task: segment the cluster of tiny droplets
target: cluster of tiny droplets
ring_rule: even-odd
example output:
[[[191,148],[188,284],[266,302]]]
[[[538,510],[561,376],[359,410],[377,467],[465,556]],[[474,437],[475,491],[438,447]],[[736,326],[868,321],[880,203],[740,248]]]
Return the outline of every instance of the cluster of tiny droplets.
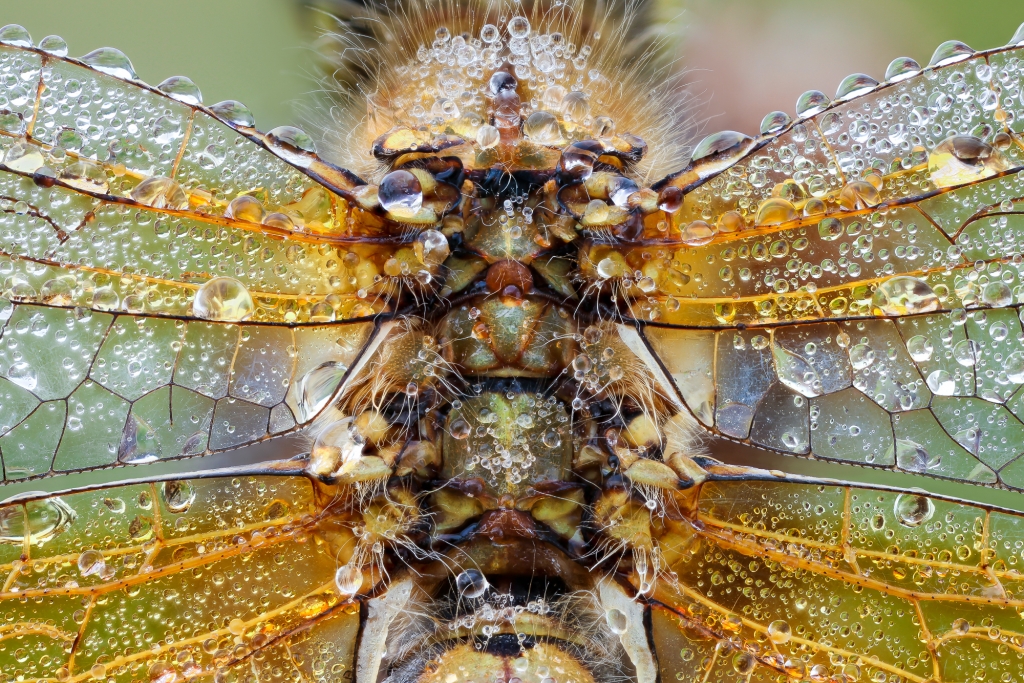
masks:
[[[610,137],[614,132],[614,123],[606,116],[593,116],[591,110],[599,91],[608,85],[608,78],[588,64],[593,48],[589,45],[576,46],[559,32],[546,33],[531,28],[529,20],[517,15],[507,21],[504,32],[494,24],[484,24],[477,36],[452,34],[446,26],[438,28],[431,46],[421,45],[414,59],[396,69],[400,79],[419,79],[420,87],[412,94],[397,94],[391,104],[396,110],[410,112],[417,125],[428,125],[441,131],[450,126],[458,133],[477,140],[481,147],[488,148],[498,143],[497,131],[486,123],[489,92],[487,81],[493,72],[509,64],[514,75],[534,96],[521,103],[519,114],[525,121],[523,131],[526,136],[541,144],[550,144],[561,137],[558,124],[552,116],[530,117],[535,113],[553,114],[560,119],[567,134],[582,140],[596,134]]]
[[[449,428],[452,437],[459,440],[472,438],[475,448],[466,462],[465,468],[469,473],[479,467],[488,473],[490,485],[497,486],[503,481],[514,485],[524,480],[537,459],[535,452],[536,448],[555,449],[561,445],[564,431],[569,419],[559,401],[554,397],[544,397],[540,395],[527,396],[528,412],[519,413],[513,425],[498,425],[498,415],[487,409],[482,410],[474,417],[478,425],[474,430],[467,420],[461,417],[452,422]],[[457,400],[452,403],[453,411],[463,408],[463,403]],[[509,443],[504,437],[510,429],[514,433]],[[509,392],[506,397],[510,400],[516,398],[516,394]]]

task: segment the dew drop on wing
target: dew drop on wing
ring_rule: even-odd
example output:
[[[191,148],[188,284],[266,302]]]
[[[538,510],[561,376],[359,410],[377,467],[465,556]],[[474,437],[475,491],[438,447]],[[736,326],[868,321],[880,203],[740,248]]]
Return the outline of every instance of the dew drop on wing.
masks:
[[[327,361],[307,372],[300,380],[300,397],[298,405],[300,414],[298,418],[300,422],[305,422],[319,413],[334,394],[344,377],[348,366],[336,361]]]
[[[166,79],[156,86],[156,88],[173,98],[186,104],[193,105],[201,104],[202,100],[201,92],[192,80],[183,76],[173,76]]]
[[[342,595],[347,598],[357,594],[363,582],[363,575],[359,568],[351,564],[346,564],[337,570],[335,576],[335,583],[338,590]]]
[[[48,35],[39,41],[38,48],[43,51],[58,57],[66,57],[68,53],[68,47],[66,42],[61,36],[55,35]]]
[[[27,533],[30,544],[39,546],[65,532],[77,518],[75,511],[60,498],[41,499],[26,503],[24,509],[19,505],[14,504],[20,499],[48,494],[44,492],[33,491],[17,495],[0,502],[5,507],[0,508],[0,543],[11,544],[22,544]]]
[[[249,108],[237,100],[226,100],[215,104],[210,107],[210,111],[220,119],[236,127],[251,128],[255,127],[255,119]]]
[[[378,191],[378,196],[381,206],[390,213],[413,214],[419,211],[422,206],[423,198],[422,187],[418,178],[410,172],[405,170],[397,170],[388,174],[382,179]]]
[[[921,445],[909,439],[896,439],[896,457],[897,465],[900,469],[911,472],[925,473],[940,466],[941,457],[937,455],[933,456]]]
[[[907,340],[907,349],[912,359],[916,362],[925,362],[931,359],[934,349],[932,342],[926,337],[922,335],[916,335]]]
[[[610,608],[605,613],[605,620],[610,630],[617,635],[621,635],[627,632],[629,625],[628,616],[620,610],[616,608]]]
[[[898,276],[889,279],[879,285],[872,296],[872,306],[884,316],[896,316],[913,315],[938,310],[940,304],[937,295],[927,283],[917,278],[908,276]]]
[[[186,512],[190,509],[196,498],[196,491],[190,482],[182,480],[164,482],[161,487],[161,495],[168,510],[173,513],[177,514],[181,514]]]
[[[254,306],[252,297],[246,287],[239,281],[229,277],[215,277],[202,285],[195,294],[192,307],[193,314],[198,318],[217,321],[236,322],[247,320],[253,314]]]
[[[118,49],[109,47],[103,47],[92,51],[79,59],[81,61],[98,71],[118,78],[132,80],[137,78],[134,68],[128,57]]]
[[[935,507],[933,501],[925,496],[914,494],[899,494],[896,499],[894,505],[894,514],[901,525],[911,528],[919,526],[929,521],[935,513]]]
[[[32,40],[28,31],[22,26],[15,24],[9,24],[0,28],[0,44],[9,45],[19,47],[32,47]]]

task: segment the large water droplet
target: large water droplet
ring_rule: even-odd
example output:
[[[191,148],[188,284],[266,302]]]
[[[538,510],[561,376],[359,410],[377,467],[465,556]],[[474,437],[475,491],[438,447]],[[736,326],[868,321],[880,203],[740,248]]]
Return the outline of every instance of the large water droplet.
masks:
[[[11,146],[7,151],[4,157],[4,164],[10,169],[24,173],[34,173],[44,165],[45,161],[40,149],[36,146],[26,142],[19,142]]]
[[[843,79],[838,88],[835,98],[838,102],[854,98],[871,91],[874,87],[878,85],[878,81],[868,75],[861,73],[856,73],[850,75]]]
[[[191,79],[183,76],[173,76],[166,79],[156,86],[157,89],[167,94],[174,99],[192,105],[197,105],[202,103],[202,96],[200,90]]]
[[[524,39],[530,34],[530,24],[526,17],[519,15],[512,17],[508,24],[508,30],[510,35],[514,38]]]
[[[697,161],[715,155],[742,151],[752,139],[743,133],[728,130],[718,132],[707,136],[695,147],[690,159]]]
[[[922,445],[907,439],[896,439],[896,458],[898,467],[903,470],[922,473],[939,466],[941,460],[939,456],[933,456]]]
[[[872,304],[878,315],[893,316],[900,316],[918,314],[938,310],[940,304],[937,296],[928,284],[918,278],[907,276],[898,276],[889,279],[879,285],[872,296]]]
[[[335,583],[338,590],[344,597],[350,597],[357,594],[363,582],[363,573],[358,567],[348,564],[339,568],[335,575]]]
[[[794,353],[779,344],[774,344],[772,349],[775,368],[780,381],[785,385],[806,397],[815,397],[822,394],[822,385],[818,374],[805,358]]]
[[[762,202],[758,207],[755,219],[756,225],[775,225],[785,223],[794,220],[798,218],[798,214],[793,203],[780,197],[770,197]]]
[[[110,47],[104,47],[91,51],[79,60],[98,71],[118,78],[134,80],[137,76],[129,59],[122,51]]]
[[[34,390],[38,382],[38,375],[32,366],[28,363],[24,361],[17,361],[8,368],[7,377],[10,381],[19,386],[30,391]]]
[[[935,506],[931,499],[925,496],[914,494],[899,494],[896,499],[894,505],[894,513],[899,523],[903,526],[913,528],[925,523],[931,519],[935,511]]]
[[[898,82],[904,80],[913,76],[920,72],[920,66],[916,61],[908,57],[899,57],[891,61],[885,73],[885,80],[888,82]]]
[[[22,26],[15,24],[9,24],[0,28],[0,44],[10,45],[18,47],[32,47],[32,40],[28,31]]]
[[[348,368],[343,364],[335,361],[328,361],[307,372],[300,380],[299,421],[304,422],[318,414],[323,408],[337,389],[343,379]]]
[[[1015,351],[1007,357],[1004,363],[1004,370],[1009,380],[1015,383],[1024,383],[1024,354],[1020,351]]]
[[[468,569],[459,573],[456,578],[456,586],[460,594],[466,598],[475,599],[483,596],[489,587],[489,583],[484,575],[478,569]]]
[[[759,131],[763,135],[768,135],[777,133],[783,130],[791,123],[792,119],[787,113],[780,111],[773,111],[766,115],[762,120]]]
[[[237,127],[253,128],[255,125],[255,120],[253,115],[249,109],[243,104],[235,100],[226,100],[213,105],[209,108],[211,112],[225,122]]]
[[[928,155],[928,168],[929,178],[936,187],[942,188],[966,183],[989,177],[1008,168],[1008,164],[1004,157],[993,147],[976,136],[954,135],[940,142]]]
[[[381,181],[378,192],[378,197],[382,207],[390,213],[402,216],[412,215],[418,212],[422,206],[423,196],[421,184],[415,175],[405,170],[396,170],[386,175]]]
[[[12,504],[21,499],[47,494],[36,491],[19,494],[0,502],[0,543],[22,545],[27,535],[30,544],[39,546],[60,535],[70,527],[77,517],[73,509],[59,497],[26,502],[24,507]]]
[[[206,282],[199,288],[194,297],[192,308],[193,315],[199,318],[210,320],[236,322],[246,320],[252,315],[254,308],[253,300],[245,285],[233,278],[227,277],[216,277]]]
[[[39,49],[55,56],[64,57],[68,55],[68,47],[66,41],[61,37],[57,35],[49,35],[40,40],[38,45]]]
[[[178,514],[182,514],[186,512],[190,509],[196,498],[196,490],[190,482],[182,480],[164,482],[161,488],[161,495],[167,508],[171,513]]]
[[[926,337],[922,335],[916,335],[907,340],[907,349],[912,359],[916,362],[925,362],[931,359],[934,350],[932,342]]]
[[[954,378],[946,370],[938,369],[931,372],[925,380],[930,390],[935,394],[949,396],[955,392],[956,386]]]
[[[61,171],[58,176],[60,180],[73,188],[92,193],[105,194],[109,186],[105,172],[102,166],[92,160],[82,159],[71,164]]]
[[[1022,23],[1017,29],[1013,35],[1008,45],[1015,46],[1024,45],[1024,23]]]
[[[83,577],[101,573],[107,567],[102,553],[98,550],[90,549],[81,553],[78,559],[77,564],[79,572]]]
[[[415,251],[418,259],[425,265],[429,267],[433,267],[440,266],[448,257],[450,253],[450,247],[447,239],[444,234],[436,230],[426,230],[419,235],[415,244]]]
[[[628,200],[629,196],[636,192],[641,188],[632,180],[623,176],[613,176],[608,183],[608,189],[609,197],[615,205],[624,208],[628,208]]]
[[[315,145],[312,137],[299,128],[292,126],[278,126],[266,134],[275,150],[289,153],[292,157],[297,152],[312,154],[316,153]]]
[[[189,199],[179,184],[170,178],[154,176],[144,180],[130,192],[130,197],[139,203],[159,209],[186,210],[189,206]]]
[[[981,299],[985,305],[995,307],[1005,307],[1010,305],[1013,301],[1013,295],[1008,285],[1001,281],[994,281],[988,283],[983,287]]]
[[[119,446],[118,457],[118,462],[137,464],[154,461],[159,458],[161,451],[159,436],[155,429],[148,423],[133,412],[129,417],[122,432],[121,442]]]
[[[798,118],[804,118],[809,117],[825,109],[830,104],[830,100],[822,91],[810,90],[802,94],[798,99],[796,105],[796,113]]]
[[[483,149],[489,149],[496,146],[500,140],[500,133],[496,127],[487,124],[481,126],[477,131],[475,138],[478,145]]]
[[[962,61],[971,57],[974,53],[973,49],[960,41],[950,40],[942,43],[938,46],[929,62],[929,66],[942,66]]]
[[[556,146],[563,143],[558,121],[554,115],[545,111],[537,111],[530,115],[523,124],[523,133],[525,137],[536,144],[548,146]]]
[[[616,608],[610,608],[605,613],[605,618],[610,630],[617,635],[621,635],[627,632],[629,624],[629,620],[626,614]]]
[[[782,620],[775,620],[768,625],[767,633],[771,641],[776,644],[785,644],[790,640],[792,633],[791,627],[789,623]]]
[[[265,220],[266,213],[262,203],[257,199],[248,195],[242,195],[232,199],[225,211],[225,217],[255,223],[261,223]]]

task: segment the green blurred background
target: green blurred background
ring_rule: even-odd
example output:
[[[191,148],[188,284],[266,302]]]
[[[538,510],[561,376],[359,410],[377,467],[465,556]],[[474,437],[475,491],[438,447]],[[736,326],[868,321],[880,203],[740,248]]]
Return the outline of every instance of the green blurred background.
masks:
[[[905,55],[926,64],[938,43],[955,37],[978,49],[1005,44],[1024,19],[1024,2],[1017,0],[659,0],[658,14],[669,22],[672,54],[680,68],[689,70],[689,81],[701,104],[693,113],[706,132],[728,128],[755,134],[763,114],[776,109],[791,112],[799,93],[816,88],[832,95],[844,75],[861,71],[880,79],[892,58]],[[174,0],[166,2],[111,0],[42,0],[7,2],[1,4],[0,23],[23,24],[37,41],[50,33],[64,36],[74,57],[101,46],[115,46],[130,56],[141,79],[154,84],[171,75],[187,75],[200,86],[207,104],[231,98],[248,104],[262,130],[299,120],[296,110],[314,88],[313,20],[305,4],[296,0]],[[725,460],[800,473],[903,486],[926,486],[929,490],[1024,509],[1017,494],[776,455],[723,442],[708,445],[712,454]],[[139,476],[162,471],[184,471],[292,455],[309,447],[294,438],[215,458],[154,465],[121,473],[103,472],[2,487],[4,494]]]

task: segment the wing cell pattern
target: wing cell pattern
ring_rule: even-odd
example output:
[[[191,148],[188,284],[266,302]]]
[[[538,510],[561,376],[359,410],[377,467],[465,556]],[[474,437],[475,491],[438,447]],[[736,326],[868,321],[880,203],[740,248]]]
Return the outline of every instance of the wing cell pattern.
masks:
[[[1017,79],[1021,48],[1005,48],[936,64],[918,74],[837,103],[670,177],[666,184],[686,189],[684,204],[656,238],[649,228],[642,241],[627,246],[595,242],[584,247],[580,267],[593,286],[617,288],[655,351],[675,379],[684,401],[703,425],[724,436],[774,450],[977,483],[1022,488],[1024,350],[1019,308],[1024,294],[1020,270],[1024,225],[1020,219],[1022,152]],[[985,152],[970,158],[965,148],[972,144]]]
[[[6,317],[0,328],[0,452],[7,481],[59,472],[198,455],[235,448],[294,430],[314,418],[328,402],[374,330],[373,322],[288,327],[250,323],[227,323],[96,312],[80,308],[62,308],[4,302]]]
[[[181,680],[233,679],[342,681],[350,679],[359,619],[359,605],[342,601],[334,583],[335,559],[315,537],[317,514],[312,485],[302,477],[228,477],[124,485],[0,506],[0,572],[5,578],[0,594],[0,657],[4,681]]]
[[[816,681],[839,680],[965,682],[975,680],[1012,680],[1024,655],[1024,635],[1020,631],[1022,526],[1020,515],[906,492],[881,491],[821,482],[810,484],[775,481],[725,481],[704,484],[696,504],[693,537],[673,549],[679,558],[671,565],[679,582],[660,591],[652,611],[654,638],[663,679],[689,681],[779,680],[779,676]]]

